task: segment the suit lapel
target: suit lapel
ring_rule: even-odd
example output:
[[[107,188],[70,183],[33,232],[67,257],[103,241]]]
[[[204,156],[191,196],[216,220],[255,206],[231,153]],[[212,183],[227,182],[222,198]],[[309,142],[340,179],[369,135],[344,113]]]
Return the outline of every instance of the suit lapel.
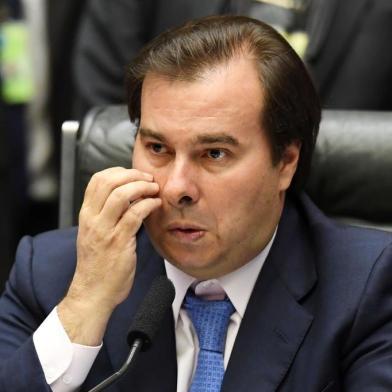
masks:
[[[126,341],[127,333],[139,305],[149,289],[154,278],[159,275],[165,274],[163,260],[154,250],[146,235],[142,233],[138,236],[138,260],[135,281],[131,294],[124,302],[117,307],[110,320],[104,340],[104,345],[108,353],[114,372],[120,368],[129,352],[129,348]],[[172,392],[176,389],[177,371],[174,325],[172,312],[168,312],[148,351],[139,353],[132,368],[117,384],[118,391],[135,390],[140,392],[156,390]]]
[[[306,230],[294,208],[289,206],[285,211],[279,227],[277,235],[269,255],[257,281],[241,324],[225,375],[222,392],[247,391],[256,391],[271,392],[276,390],[282,381],[294,359],[296,354],[308,331],[313,319],[312,315],[306,312],[298,302],[311,290],[316,281],[316,277],[310,245],[304,234]]]
[[[329,77],[336,65],[341,62],[343,56],[348,52],[348,48],[355,36],[356,31],[360,28],[362,17],[370,3],[370,0],[354,0],[350,1],[330,0],[314,0],[314,5],[310,15],[309,28],[309,34],[310,40],[305,57],[307,62],[313,67],[317,82],[321,90],[327,85]]]

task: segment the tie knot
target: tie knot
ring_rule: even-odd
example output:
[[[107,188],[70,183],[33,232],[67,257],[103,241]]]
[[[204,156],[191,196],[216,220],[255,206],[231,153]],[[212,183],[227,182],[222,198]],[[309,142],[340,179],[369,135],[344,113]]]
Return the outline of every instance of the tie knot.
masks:
[[[205,300],[197,297],[190,289],[185,297],[184,306],[195,328],[199,341],[200,349],[223,353],[229,320],[234,311],[234,307],[228,298],[223,300],[213,301]]]

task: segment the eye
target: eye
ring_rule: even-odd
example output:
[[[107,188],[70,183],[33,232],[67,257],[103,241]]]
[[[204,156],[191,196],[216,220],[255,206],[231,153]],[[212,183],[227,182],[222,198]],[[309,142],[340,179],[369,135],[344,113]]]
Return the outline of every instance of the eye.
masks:
[[[213,160],[219,160],[223,159],[226,155],[226,153],[224,150],[218,149],[211,149],[207,151],[207,156]]]
[[[167,152],[167,149],[163,144],[159,143],[151,143],[147,145],[147,148],[153,152],[155,154],[163,154]]]

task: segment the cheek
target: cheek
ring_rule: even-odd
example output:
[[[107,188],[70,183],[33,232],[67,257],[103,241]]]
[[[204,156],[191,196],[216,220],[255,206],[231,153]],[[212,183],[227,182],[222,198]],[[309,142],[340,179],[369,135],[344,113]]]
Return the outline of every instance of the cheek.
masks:
[[[135,146],[133,155],[132,160],[132,166],[133,168],[153,175],[154,176],[154,180],[160,185],[159,181],[158,180],[159,176],[159,172],[153,165],[152,166],[143,149],[137,147],[137,143]]]
[[[218,225],[221,230],[229,231],[235,235],[243,226],[251,226],[262,223],[260,221],[265,218],[274,211],[279,198],[279,194],[277,184],[277,180],[275,177],[271,178],[265,175],[260,175],[255,182],[250,178],[246,181],[242,181],[235,184],[228,182],[220,194],[214,193],[215,207],[215,211],[219,211],[217,218]]]
[[[222,239],[229,237],[235,236],[238,227],[241,225],[245,215],[249,214],[251,203],[248,199],[250,195],[247,193],[247,189],[244,188],[245,185],[240,183],[234,184],[232,180],[225,181],[220,187],[216,183],[207,189],[213,190],[205,194],[205,197],[208,210],[215,222],[218,237]]]

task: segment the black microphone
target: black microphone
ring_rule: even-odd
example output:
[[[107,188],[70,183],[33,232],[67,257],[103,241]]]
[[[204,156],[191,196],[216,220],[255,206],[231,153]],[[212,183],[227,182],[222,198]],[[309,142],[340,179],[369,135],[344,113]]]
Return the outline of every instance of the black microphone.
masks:
[[[89,392],[98,392],[112,384],[116,381],[129,370],[136,354],[140,351],[147,351],[151,346],[153,337],[157,331],[162,320],[171,306],[175,296],[175,290],[172,282],[167,277],[162,275],[155,278],[147,294],[143,300],[134,318],[128,333],[127,338],[128,343],[131,349],[126,360],[120,369],[112,375],[90,390]]]

